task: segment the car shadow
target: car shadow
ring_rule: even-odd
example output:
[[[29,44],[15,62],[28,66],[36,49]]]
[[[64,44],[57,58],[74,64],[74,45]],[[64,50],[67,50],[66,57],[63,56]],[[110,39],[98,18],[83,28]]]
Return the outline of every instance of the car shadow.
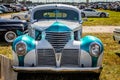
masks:
[[[95,75],[91,74],[93,75],[89,74],[79,73],[72,73],[68,74],[67,72],[67,74],[63,73],[65,74],[61,73],[63,74],[57,73],[58,74],[52,73],[53,74],[49,73],[19,73],[18,75],[18,79],[16,80],[101,80],[99,78],[95,78]]]
[[[120,57],[120,53],[115,53],[116,55]]]

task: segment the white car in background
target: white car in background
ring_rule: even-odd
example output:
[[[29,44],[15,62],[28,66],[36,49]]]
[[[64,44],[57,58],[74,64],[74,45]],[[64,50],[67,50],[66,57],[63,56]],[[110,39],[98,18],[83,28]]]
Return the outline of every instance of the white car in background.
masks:
[[[109,13],[103,12],[98,11],[93,9],[84,9],[80,11],[82,12],[81,13],[82,17],[109,17]]]
[[[30,19],[30,14],[27,10],[26,12],[22,12],[14,14],[11,15],[11,19],[20,20],[24,20],[29,21]]]
[[[115,28],[113,32],[113,40],[116,41],[120,44],[120,28]]]

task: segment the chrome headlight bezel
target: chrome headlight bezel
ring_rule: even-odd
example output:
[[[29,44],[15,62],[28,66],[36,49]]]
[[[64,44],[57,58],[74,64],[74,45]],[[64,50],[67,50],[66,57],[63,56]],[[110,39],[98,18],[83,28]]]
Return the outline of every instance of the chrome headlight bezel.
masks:
[[[16,55],[22,56],[26,55],[27,50],[27,46],[25,42],[19,41],[21,42],[18,42],[15,46],[15,52],[18,54]]]
[[[90,44],[89,51],[91,56],[95,57],[99,57],[100,56],[100,52],[101,48],[100,50],[101,47],[99,43],[95,42],[94,42]]]

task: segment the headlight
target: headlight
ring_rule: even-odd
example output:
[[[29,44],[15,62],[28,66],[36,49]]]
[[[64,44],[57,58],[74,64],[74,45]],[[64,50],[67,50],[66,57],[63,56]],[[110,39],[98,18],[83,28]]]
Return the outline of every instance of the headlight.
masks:
[[[22,55],[22,56],[26,54],[26,51],[27,47],[25,43],[23,42],[18,42],[16,45],[16,52],[18,55]]]
[[[96,57],[98,57],[100,54],[100,45],[97,43],[92,43],[90,46],[90,50],[89,48],[90,52],[90,55]]]

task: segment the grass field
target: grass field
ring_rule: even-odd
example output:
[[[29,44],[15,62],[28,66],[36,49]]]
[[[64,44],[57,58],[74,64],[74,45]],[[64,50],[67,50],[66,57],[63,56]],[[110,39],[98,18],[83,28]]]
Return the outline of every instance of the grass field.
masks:
[[[105,26],[120,26],[120,12],[118,12],[107,10],[99,10],[101,11],[108,12],[109,13],[109,17],[107,18],[88,18],[88,20],[86,21],[84,21],[83,25],[86,26],[102,26],[100,25]]]
[[[100,76],[100,80],[120,80],[120,57],[118,56],[120,53],[120,44],[116,43],[118,42],[113,41],[112,36],[112,34],[106,33],[107,34],[103,33],[105,34],[101,33],[91,33],[89,34],[83,34],[84,36],[87,35],[92,35],[97,37],[101,39],[104,44],[104,53],[103,64],[103,68],[102,72]],[[0,54],[3,54],[11,58],[12,57],[11,53],[12,53],[11,49],[11,45],[9,44],[4,43],[0,43]],[[56,80],[66,80],[68,79],[60,78],[56,78]],[[115,54],[117,53],[118,55]],[[45,80],[47,80],[46,78]]]

